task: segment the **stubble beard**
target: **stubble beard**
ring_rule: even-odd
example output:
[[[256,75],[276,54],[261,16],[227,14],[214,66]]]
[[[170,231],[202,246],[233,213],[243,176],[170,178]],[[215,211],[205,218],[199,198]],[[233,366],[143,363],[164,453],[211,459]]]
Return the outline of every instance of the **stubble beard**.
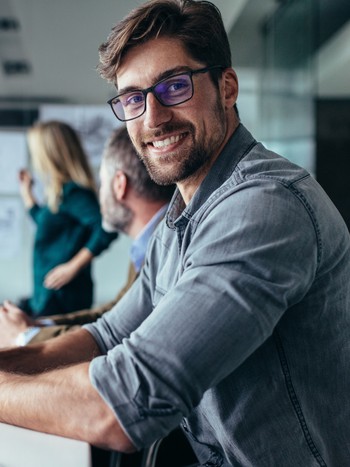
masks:
[[[125,206],[119,204],[115,203],[108,203],[102,217],[102,226],[105,231],[110,233],[114,232],[118,232],[127,233],[130,225],[132,221],[134,215],[131,209]]]
[[[137,148],[140,159],[143,161],[150,176],[154,182],[160,185],[169,185],[181,182],[195,176],[204,171],[209,166],[214,155],[221,143],[221,134],[225,125],[225,113],[218,100],[214,112],[215,112],[216,124],[211,133],[213,135],[208,141],[203,134],[200,141],[196,141],[196,135],[195,126],[188,121],[186,125],[180,124],[165,124],[159,132],[153,135],[155,138],[164,135],[174,132],[187,133],[186,138],[192,138],[192,143],[190,149],[187,149],[182,152],[176,152],[153,159],[147,155],[147,146],[142,144]]]

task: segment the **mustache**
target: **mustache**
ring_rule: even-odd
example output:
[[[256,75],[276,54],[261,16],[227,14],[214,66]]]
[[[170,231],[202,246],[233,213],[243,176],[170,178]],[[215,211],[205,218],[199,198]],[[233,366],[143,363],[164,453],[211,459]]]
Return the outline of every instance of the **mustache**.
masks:
[[[142,138],[143,142],[143,145],[145,145],[144,141],[149,141],[153,139],[168,135],[170,133],[175,132],[186,133],[190,133],[194,134],[195,130],[194,125],[188,122],[187,124],[181,123],[171,122],[169,123],[165,123],[154,131],[150,132],[144,133]]]

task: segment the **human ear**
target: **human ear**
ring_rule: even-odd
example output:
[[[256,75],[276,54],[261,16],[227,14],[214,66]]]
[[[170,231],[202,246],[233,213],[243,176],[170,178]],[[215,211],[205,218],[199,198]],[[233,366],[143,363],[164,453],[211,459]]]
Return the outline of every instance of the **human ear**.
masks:
[[[238,81],[237,76],[235,72],[232,68],[228,68],[223,71],[222,82],[223,91],[222,93],[225,109],[232,109],[237,100],[238,94]]]
[[[112,183],[112,186],[114,194],[117,200],[119,201],[125,198],[127,187],[128,182],[126,174],[123,171],[119,170],[115,173]]]

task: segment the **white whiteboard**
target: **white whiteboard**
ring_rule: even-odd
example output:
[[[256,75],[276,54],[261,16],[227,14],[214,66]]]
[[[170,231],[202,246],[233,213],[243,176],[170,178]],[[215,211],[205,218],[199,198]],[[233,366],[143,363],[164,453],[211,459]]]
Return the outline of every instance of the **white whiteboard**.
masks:
[[[26,142],[26,137],[25,133],[16,131],[10,132],[0,131],[0,195],[11,195],[19,193],[18,173],[20,169],[28,167],[28,156]]]
[[[21,201],[16,198],[8,198],[0,197],[0,260],[5,259],[11,259],[17,256],[21,253],[22,241],[22,230],[21,228],[23,220],[23,209]]]

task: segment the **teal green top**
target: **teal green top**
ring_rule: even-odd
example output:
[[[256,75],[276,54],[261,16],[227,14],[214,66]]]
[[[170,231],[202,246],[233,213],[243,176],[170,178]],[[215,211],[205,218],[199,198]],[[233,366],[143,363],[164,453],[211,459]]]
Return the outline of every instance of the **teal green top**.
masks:
[[[46,289],[43,283],[46,274],[57,265],[67,262],[84,247],[90,250],[95,257],[109,246],[112,241],[118,237],[116,233],[108,233],[102,230],[100,208],[96,195],[92,190],[83,188],[71,181],[63,185],[62,199],[57,213],[51,212],[47,206],[40,207],[36,204],[30,209],[29,213],[37,226],[34,244],[33,263],[33,272],[34,292],[29,301],[32,315],[36,316],[70,312],[91,306],[93,301],[93,283],[91,275],[91,263],[82,269],[72,281],[58,290]]]

